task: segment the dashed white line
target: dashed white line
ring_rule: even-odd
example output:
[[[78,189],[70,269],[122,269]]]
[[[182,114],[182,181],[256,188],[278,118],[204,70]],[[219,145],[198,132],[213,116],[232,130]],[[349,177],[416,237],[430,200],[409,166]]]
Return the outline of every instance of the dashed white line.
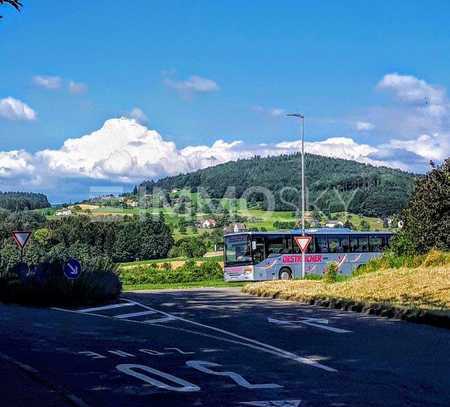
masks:
[[[146,310],[148,311],[144,311],[131,313],[116,315],[114,317],[119,319],[123,319],[130,318],[134,317],[148,315],[157,313],[154,311]]]
[[[82,309],[77,311],[77,312],[84,313],[88,313],[97,311],[101,311],[106,310],[118,308],[129,306],[133,306],[135,304],[131,302],[123,302],[123,303],[107,305],[108,306],[103,306],[91,308]]]

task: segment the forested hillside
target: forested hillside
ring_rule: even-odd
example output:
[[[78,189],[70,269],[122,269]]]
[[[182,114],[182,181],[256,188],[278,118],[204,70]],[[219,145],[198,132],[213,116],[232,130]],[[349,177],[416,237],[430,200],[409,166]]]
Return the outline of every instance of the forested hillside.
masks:
[[[7,209],[13,211],[18,211],[26,209],[37,209],[50,207],[47,197],[43,194],[26,192],[0,192],[0,208]]]
[[[336,212],[344,210],[369,216],[387,216],[400,211],[405,206],[414,186],[415,175],[398,170],[384,167],[376,167],[352,161],[307,154],[305,164],[305,172],[307,183],[309,209],[319,209],[323,211]],[[165,190],[188,188],[195,192],[199,187],[204,188],[212,198],[222,198],[229,186],[236,187],[236,196],[240,198],[248,188],[258,186],[267,188],[275,195],[275,210],[291,210],[299,200],[298,193],[285,187],[300,189],[300,154],[264,158],[258,157],[227,163],[186,174],[142,183],[150,194],[155,186]],[[254,193],[246,197],[251,201],[261,203],[262,207],[268,206],[262,195]]]

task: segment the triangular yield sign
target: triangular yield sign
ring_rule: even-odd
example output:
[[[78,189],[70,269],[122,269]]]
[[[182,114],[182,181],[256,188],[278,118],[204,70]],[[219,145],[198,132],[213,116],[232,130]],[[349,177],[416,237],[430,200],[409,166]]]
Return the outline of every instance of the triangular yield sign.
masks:
[[[19,248],[23,249],[26,245],[27,244],[32,233],[33,232],[25,231],[15,231],[13,232],[12,232],[14,240],[19,247]]]
[[[294,239],[296,243],[299,247],[303,254],[304,253],[305,253],[312,239],[312,237],[310,236],[295,236]]]

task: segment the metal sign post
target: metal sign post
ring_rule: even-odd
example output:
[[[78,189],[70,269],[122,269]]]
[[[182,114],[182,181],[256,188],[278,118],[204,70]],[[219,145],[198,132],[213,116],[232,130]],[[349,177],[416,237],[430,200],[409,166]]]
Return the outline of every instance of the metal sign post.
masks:
[[[305,236],[305,186],[304,163],[304,126],[305,116],[300,113],[291,113],[286,115],[289,117],[294,117],[299,119],[301,123],[301,208],[302,212],[301,219],[302,226],[301,230],[302,232],[302,236]],[[305,275],[305,266],[304,255],[302,255],[302,279]]]

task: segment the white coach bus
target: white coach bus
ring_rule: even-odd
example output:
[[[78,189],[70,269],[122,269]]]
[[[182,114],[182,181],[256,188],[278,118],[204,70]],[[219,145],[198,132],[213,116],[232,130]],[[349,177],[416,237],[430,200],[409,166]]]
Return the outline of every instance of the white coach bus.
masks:
[[[302,256],[299,248],[295,242],[294,237],[302,235],[299,230],[281,232],[247,232],[228,234],[224,236],[224,281],[255,281],[300,278],[301,274],[301,266]],[[305,235],[313,237],[305,255],[305,274],[322,274],[326,271],[327,263],[336,262],[340,273],[344,275],[350,275],[353,271],[373,258],[381,255],[384,250],[388,246],[393,234],[388,232],[358,232],[345,228],[320,228],[316,229],[305,229]]]

